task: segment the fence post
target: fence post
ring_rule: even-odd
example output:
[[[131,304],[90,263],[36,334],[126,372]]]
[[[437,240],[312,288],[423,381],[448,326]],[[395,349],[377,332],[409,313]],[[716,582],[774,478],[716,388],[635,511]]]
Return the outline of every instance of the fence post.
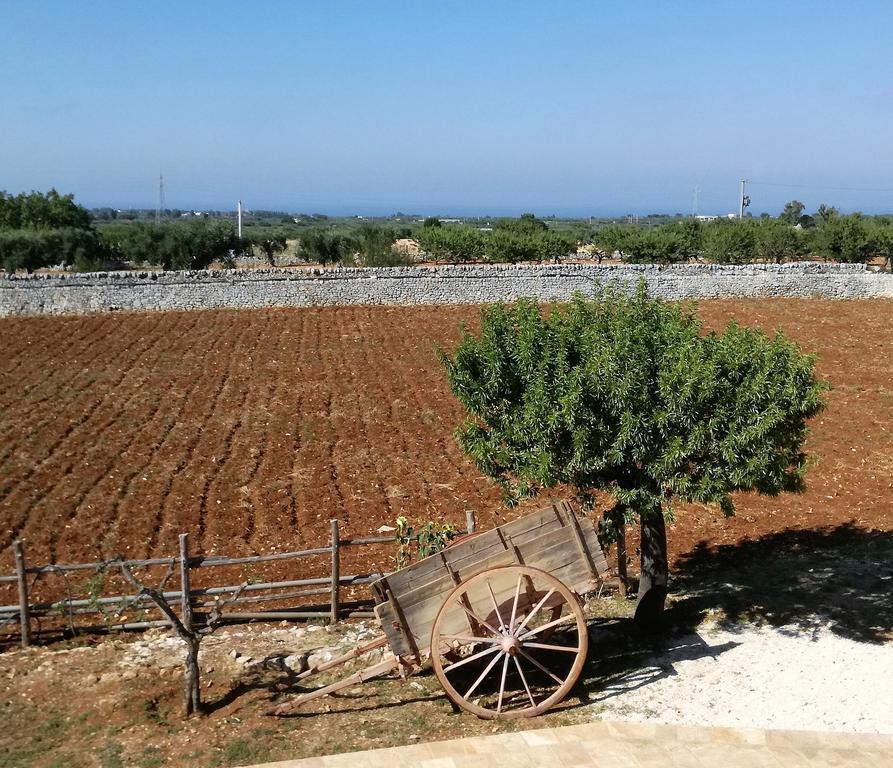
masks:
[[[29,647],[31,643],[31,638],[30,617],[28,599],[28,591],[26,577],[24,552],[22,540],[16,540],[13,544],[14,556],[18,587],[21,633],[21,644],[23,648]]]
[[[339,521],[333,518],[330,522],[331,530],[332,570],[331,593],[331,605],[330,622],[334,624],[338,621],[339,614],[340,592],[340,550]]]
[[[476,528],[475,514],[473,509],[465,509],[466,523],[466,527],[467,533],[474,533]]]
[[[181,533],[179,537],[180,583],[181,581],[181,620],[186,630],[191,632],[193,627],[193,622],[190,589],[190,573],[188,543],[188,533]]]

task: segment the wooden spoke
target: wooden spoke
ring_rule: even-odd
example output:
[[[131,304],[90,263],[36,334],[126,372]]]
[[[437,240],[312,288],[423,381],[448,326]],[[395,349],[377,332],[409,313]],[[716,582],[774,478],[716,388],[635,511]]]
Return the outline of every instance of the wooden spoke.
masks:
[[[549,598],[555,592],[555,588],[551,588],[530,612],[519,626],[515,633],[516,635],[522,631],[527,624],[542,607]]]
[[[460,600],[456,600],[455,603],[470,617],[481,625],[487,628],[497,637],[501,636],[501,633],[489,624],[478,617],[465,605]]]
[[[495,645],[482,651],[460,660],[461,661],[456,662],[445,668],[445,672],[451,672],[460,667],[464,666],[464,665],[489,654],[501,650],[499,646]]]
[[[524,648],[532,648],[555,651],[561,652],[576,653],[581,649],[577,647],[572,647],[539,643],[524,642]]]
[[[574,615],[570,614],[530,630],[519,637],[518,639],[522,641],[539,633],[559,625],[571,622],[577,620]]]
[[[552,678],[559,685],[564,683],[565,681],[546,668],[522,649],[519,649],[519,653],[526,659],[543,672]]]
[[[529,687],[526,677],[516,656],[512,657],[523,684],[524,688],[532,707],[537,706]]]
[[[517,581],[516,589],[512,609],[510,623],[507,630],[511,633],[514,633],[514,628],[517,612],[518,603],[519,599],[522,582],[522,576],[519,575]]]
[[[504,627],[505,623],[503,622],[495,596],[491,585],[488,580],[487,586],[494,608],[495,614],[500,625],[500,627]]]
[[[491,670],[499,660],[500,656],[496,655],[489,663],[482,673],[464,695],[463,698],[467,700],[483,681]]]
[[[501,713],[502,709],[508,665],[510,656],[507,652],[504,656],[503,666],[497,705],[497,713]]]
[[[460,583],[447,598],[434,620],[430,645],[431,660],[435,675],[449,697],[459,708],[483,718],[520,718],[542,714],[564,698],[576,682],[584,666],[588,641],[585,616],[578,597],[551,573],[529,566],[516,564],[483,571]],[[493,624],[500,623],[501,631],[481,620],[477,614],[485,610],[481,606],[490,606],[493,612],[487,614]],[[568,645],[559,645],[550,636],[561,624]],[[480,629],[462,629],[468,615]]]

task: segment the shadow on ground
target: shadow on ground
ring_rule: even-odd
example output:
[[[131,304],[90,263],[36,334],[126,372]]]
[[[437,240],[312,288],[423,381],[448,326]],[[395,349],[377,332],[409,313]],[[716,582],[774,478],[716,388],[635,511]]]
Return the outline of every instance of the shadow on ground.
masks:
[[[859,528],[851,523],[836,526],[804,530],[785,530],[735,544],[712,548],[700,546],[680,559],[674,571],[673,592],[679,596],[672,604],[667,615],[668,622],[676,630],[688,632],[713,613],[728,626],[744,621],[811,630],[824,625],[837,635],[858,641],[879,643],[893,639],[893,533]]]
[[[860,528],[851,523],[830,527],[778,532],[732,545],[713,547],[701,545],[680,559],[672,573],[672,599],[666,614],[666,632],[650,635],[640,633],[631,618],[591,622],[589,656],[577,691],[583,703],[600,702],[675,675],[675,662],[718,655],[739,645],[735,641],[712,645],[697,633],[699,625],[707,618],[715,618],[723,628],[732,631],[746,623],[765,624],[811,633],[825,627],[837,635],[862,642],[879,643],[893,641],[893,533]]]

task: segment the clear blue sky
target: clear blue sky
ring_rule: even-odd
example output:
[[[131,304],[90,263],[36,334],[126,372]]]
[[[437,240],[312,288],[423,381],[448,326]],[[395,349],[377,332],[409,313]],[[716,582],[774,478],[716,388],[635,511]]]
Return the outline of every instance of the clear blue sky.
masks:
[[[3,0],[0,10],[0,188],[12,192],[55,187],[87,205],[155,207],[159,169],[164,172],[167,206],[231,208],[238,197],[249,207],[325,212],[518,213],[585,215],[691,211],[693,188],[699,185],[701,213],[735,211],[738,179],[821,186],[893,189],[893,3],[887,2],[559,2],[203,2],[46,2]],[[753,212],[776,211],[793,196],[814,207],[823,200],[851,210],[893,211],[893,193],[778,188],[753,184]]]

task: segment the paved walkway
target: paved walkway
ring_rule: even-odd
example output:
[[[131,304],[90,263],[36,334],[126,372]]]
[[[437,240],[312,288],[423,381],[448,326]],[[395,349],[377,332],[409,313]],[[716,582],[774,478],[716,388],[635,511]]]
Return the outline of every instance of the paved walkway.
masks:
[[[893,735],[889,735],[694,727],[598,721],[594,723],[429,743],[266,764],[263,768],[452,768],[539,768],[544,765],[565,768],[645,768],[844,768],[890,768],[893,764]]]

